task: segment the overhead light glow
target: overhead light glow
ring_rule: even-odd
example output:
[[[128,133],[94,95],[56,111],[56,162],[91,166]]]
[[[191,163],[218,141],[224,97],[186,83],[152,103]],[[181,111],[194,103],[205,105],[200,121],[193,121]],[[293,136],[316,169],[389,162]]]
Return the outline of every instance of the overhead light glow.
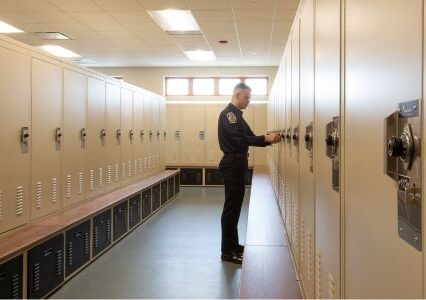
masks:
[[[15,27],[11,25],[4,22],[0,21],[0,33],[20,33],[24,32],[22,30]]]
[[[70,58],[81,57],[80,55],[72,51],[60,46],[54,45],[44,45],[40,47],[40,48],[49,53],[55,56],[63,58]]]
[[[35,33],[41,37],[41,38],[49,40],[67,40],[71,39],[70,37],[62,33],[58,32],[37,32],[39,33]]]
[[[187,33],[200,31],[200,28],[191,11],[189,10],[180,10],[169,9],[165,10],[153,10],[147,11],[148,13],[153,19],[164,31],[173,33],[180,32],[183,34],[187,31]]]
[[[191,60],[196,61],[211,61],[216,60],[216,57],[213,51],[200,50],[197,50],[193,51],[184,51],[185,55]]]

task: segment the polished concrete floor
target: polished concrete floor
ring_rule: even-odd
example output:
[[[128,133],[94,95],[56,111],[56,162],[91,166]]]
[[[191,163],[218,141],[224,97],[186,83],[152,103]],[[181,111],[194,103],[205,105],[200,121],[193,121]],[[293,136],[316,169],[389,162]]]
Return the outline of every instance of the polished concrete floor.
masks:
[[[222,262],[220,258],[220,218],[224,195],[224,189],[215,187],[208,188],[194,187],[181,188],[181,194],[156,214],[69,281],[54,294],[51,298],[237,298],[240,284],[241,267],[233,264]],[[249,194],[247,190],[239,225],[240,242],[244,244]]]

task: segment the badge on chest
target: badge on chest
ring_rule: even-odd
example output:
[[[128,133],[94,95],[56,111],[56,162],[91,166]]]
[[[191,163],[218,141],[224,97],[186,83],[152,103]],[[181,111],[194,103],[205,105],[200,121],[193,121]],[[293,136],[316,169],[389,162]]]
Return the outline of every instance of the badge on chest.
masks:
[[[230,124],[234,124],[237,123],[237,119],[236,115],[232,112],[228,112],[226,115]]]

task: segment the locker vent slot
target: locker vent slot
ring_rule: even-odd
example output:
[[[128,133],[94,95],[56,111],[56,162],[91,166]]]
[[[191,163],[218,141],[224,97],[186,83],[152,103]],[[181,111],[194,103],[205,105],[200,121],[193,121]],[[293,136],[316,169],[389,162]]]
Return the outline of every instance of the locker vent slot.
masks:
[[[305,219],[301,218],[301,230],[300,234],[301,238],[300,243],[300,259],[301,265],[304,265],[305,259],[305,229],[304,220]]]
[[[311,255],[312,251],[312,235],[310,231],[308,229],[307,244],[307,280],[310,281],[311,281],[312,277],[312,259]]]
[[[143,161],[141,157],[139,160],[139,172],[142,173],[143,163]]]
[[[99,244],[99,228],[98,226],[94,226],[94,231],[93,238],[94,248],[98,248]]]
[[[335,297],[335,283],[333,275],[330,273],[328,273],[328,279],[329,295],[329,299],[334,299]]]
[[[56,257],[56,272],[57,276],[60,276],[62,273],[62,250],[57,250]]]
[[[111,169],[112,169],[111,165],[108,166],[107,177],[107,185],[110,185],[111,183]]]
[[[319,299],[321,298],[321,284],[322,286],[321,279],[321,255],[319,250],[317,249],[316,253],[315,262],[315,272],[316,276],[315,283],[316,287],[315,290],[316,294],[316,298]]]
[[[107,223],[107,231],[106,229],[107,235],[107,240],[110,240],[111,234],[111,222],[108,218]]]
[[[94,170],[92,170],[94,169],[90,170],[90,179],[89,177],[90,183],[90,187],[89,187],[92,192],[94,189]]]
[[[20,297],[20,279],[19,274],[14,274],[12,277],[12,298],[15,299],[19,299]]]
[[[132,168],[132,164],[130,160],[128,162],[128,177],[130,178],[132,176],[131,172]]]
[[[71,175],[67,175],[66,186],[67,184],[66,193],[66,197],[67,199],[71,198]]]
[[[23,186],[18,186],[16,189],[16,209],[16,213],[18,216],[22,214],[23,213],[24,203],[23,198],[24,200],[23,192],[24,194]],[[0,221],[1,219],[1,191],[0,193]]]
[[[122,179],[125,179],[126,177],[126,163],[124,162],[122,162]]]
[[[119,180],[119,164],[115,164],[115,181],[118,182]]]
[[[72,241],[69,241],[67,247],[67,264],[68,266],[72,266],[73,262],[73,245]]]
[[[89,253],[89,233],[87,232],[85,233],[84,242],[84,255],[88,255]]]
[[[79,195],[83,194],[83,173],[80,172],[79,175],[78,179],[79,183]]]
[[[38,181],[36,185],[36,207],[37,209],[41,208],[42,204],[42,182]]]
[[[146,172],[147,168],[147,157],[144,157],[144,169]]]
[[[35,263],[33,267],[33,283],[34,291],[36,292],[40,290],[41,289],[40,282],[40,263]]]
[[[137,165],[137,160],[134,160],[134,175],[138,174],[138,169],[137,167],[138,163]]]
[[[57,180],[58,179],[54,178],[52,180],[52,203],[56,203],[57,199]]]
[[[99,168],[99,187],[103,187],[103,168]]]

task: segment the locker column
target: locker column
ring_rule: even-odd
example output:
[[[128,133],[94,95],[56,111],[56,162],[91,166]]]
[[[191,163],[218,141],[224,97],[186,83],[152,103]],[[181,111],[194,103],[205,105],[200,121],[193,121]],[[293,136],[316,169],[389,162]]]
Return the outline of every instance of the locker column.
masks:
[[[133,155],[135,162],[135,180],[139,180],[143,178],[143,166],[144,162],[143,151],[143,144],[144,136],[142,135],[143,131],[144,119],[144,97],[141,91],[136,91],[134,94],[133,126],[134,130]]]
[[[166,121],[167,130],[167,134],[165,140],[164,146],[166,150],[165,153],[165,157],[166,165],[171,166],[179,166],[179,157],[180,129],[180,105],[172,104],[167,103],[167,108],[166,115],[167,123]]]
[[[133,142],[135,138],[133,128],[133,94],[131,90],[122,87],[121,90],[121,137],[120,142],[121,148],[121,186],[126,186],[132,182],[133,178],[134,169],[133,154]]]

